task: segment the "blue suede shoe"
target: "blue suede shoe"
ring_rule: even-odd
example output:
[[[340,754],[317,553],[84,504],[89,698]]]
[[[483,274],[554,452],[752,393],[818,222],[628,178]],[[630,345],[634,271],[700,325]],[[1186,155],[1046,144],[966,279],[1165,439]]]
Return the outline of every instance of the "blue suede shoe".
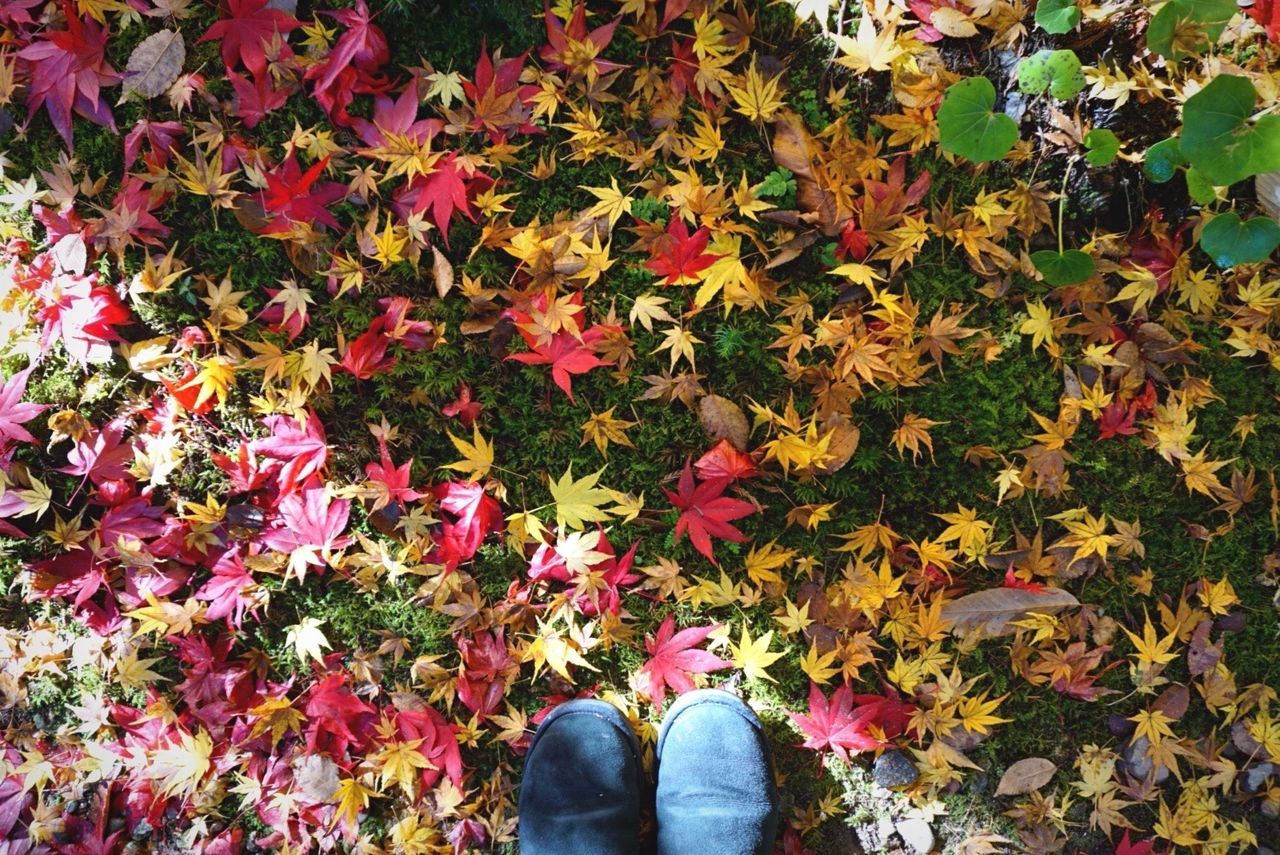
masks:
[[[626,717],[613,705],[594,699],[576,699],[557,706],[540,724],[527,754],[519,799],[519,842],[521,855],[634,855],[638,852],[643,788],[643,771],[637,740]]]
[[[778,798],[766,736],[756,715],[737,697],[721,690],[703,689],[685,694],[676,701],[667,714],[659,734],[656,751],[656,773],[657,855],[685,855],[711,851],[719,855],[767,855],[772,852],[779,820]]]

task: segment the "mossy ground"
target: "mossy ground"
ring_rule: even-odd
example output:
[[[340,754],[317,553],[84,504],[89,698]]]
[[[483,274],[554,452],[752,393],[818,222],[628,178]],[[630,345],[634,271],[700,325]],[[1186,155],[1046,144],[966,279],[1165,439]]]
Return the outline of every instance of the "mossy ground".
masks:
[[[847,467],[828,479],[760,497],[769,511],[745,521],[742,529],[757,543],[773,540],[808,555],[826,556],[832,545],[827,532],[843,532],[881,517],[906,537],[926,537],[939,529],[932,512],[994,498],[994,468],[964,462],[966,448],[983,444],[1010,454],[1034,428],[1030,413],[1055,413],[1063,378],[1015,332],[1023,319],[1009,300],[987,301],[975,292],[979,283],[957,254],[936,241],[901,281],[926,315],[953,301],[978,304],[965,322],[1009,344],[1000,358],[987,363],[974,353],[946,362],[945,374],[917,388],[873,392],[859,408],[860,445]],[[641,365],[623,384],[602,370],[575,380],[576,405],[552,386],[545,370],[494,359],[484,338],[459,335],[462,301],[442,301],[433,320],[446,328],[446,341],[429,353],[404,353],[395,368],[367,382],[335,374],[332,391],[312,401],[331,429],[333,481],[357,481],[377,448],[365,425],[385,420],[399,430],[398,457],[414,457],[413,483],[428,481],[437,467],[456,458],[439,411],[465,381],[480,401],[513,506],[540,507],[551,500],[543,473],[589,473],[607,464],[592,445],[580,445],[582,421],[609,408],[639,424],[629,433],[635,447],[610,446],[605,481],[618,491],[645,492],[650,507],[666,507],[656,488],[706,444],[695,412],[636,400],[666,355],[650,356],[660,337],[634,330]],[[1081,436],[1073,443],[1072,502],[1118,519],[1141,521],[1147,558],[1162,591],[1176,592],[1193,579],[1229,577],[1249,620],[1229,642],[1230,662],[1239,682],[1280,686],[1275,670],[1277,635],[1270,590],[1256,582],[1260,560],[1277,538],[1262,502],[1241,511],[1232,530],[1205,543],[1185,525],[1204,516],[1205,499],[1191,495],[1137,438],[1095,442]],[[388,585],[373,596],[333,578],[279,587],[255,632],[255,641],[285,661],[283,629],[306,615],[322,617],[333,649],[370,651],[384,629],[408,639],[413,656],[441,653],[449,646],[446,619],[415,604],[411,582]],[[1085,742],[1106,740],[1109,703],[1075,703],[1012,677],[1006,649],[990,644],[967,656],[965,673],[980,674],[993,695],[1009,694],[998,712],[1013,721],[972,754],[993,780],[1012,760],[1041,755],[1068,769]],[[443,69],[472,67],[483,41],[511,57],[541,42],[541,23],[524,2],[390,3],[381,20],[393,37],[393,62],[414,65],[421,56]],[[803,392],[789,388],[769,345],[777,335],[767,314],[704,311],[691,327],[704,342],[696,366],[709,390],[736,400],[805,402]],[[262,290],[292,273],[281,245],[234,227],[228,212],[211,213],[201,199],[185,196],[163,213],[193,268],[216,277],[229,270],[251,313],[265,302]],[[1199,411],[1200,432],[1224,444],[1239,414],[1257,413],[1256,432],[1231,452],[1262,473],[1280,468],[1280,374],[1208,351],[1196,360],[1221,399]],[[790,655],[771,668],[776,684],[751,684],[776,742],[787,803],[807,806],[841,785],[855,816],[868,797],[864,774],[836,765],[834,779],[815,777],[816,755],[790,748],[798,739],[780,710],[800,708],[809,681]],[[786,7],[760,8],[761,43],[785,53],[791,101],[817,127],[832,119],[816,88],[827,58],[794,29]],[[581,187],[607,185],[614,168],[606,162],[577,164],[564,160],[549,179],[521,184],[515,169],[516,223],[586,206]],[[86,396],[74,371],[45,370],[32,385],[33,397],[78,408],[95,420],[118,405],[109,376]],[[760,180],[775,168],[763,139],[736,123],[728,128],[722,172]],[[372,315],[368,302],[323,300],[316,306],[308,332],[332,347],[338,331],[362,331]],[[77,121],[75,155],[89,174],[120,174],[120,137]],[[193,282],[184,280],[143,318],[152,334],[173,333],[201,319]],[[895,452],[889,437],[907,411],[937,420],[932,458],[914,461]],[[836,298],[816,247],[786,269],[784,289],[806,289],[821,313]],[[279,151],[297,123],[306,128],[323,117],[306,99],[293,99],[254,132],[259,144]],[[1078,594],[1110,614],[1132,616],[1139,603],[1119,574],[1094,576]],[[972,785],[948,799],[949,827],[988,825],[1003,806]],[[944,163],[921,157],[910,168],[934,173],[934,195],[954,194],[957,205],[969,202],[990,178],[976,181]],[[24,148],[9,151],[17,173],[51,167],[61,147],[43,122],[36,122]],[[483,552],[472,571],[487,594],[498,595],[525,569],[509,552]],[[622,315],[635,297],[652,289],[652,276],[619,266],[602,284]],[[783,523],[787,502],[838,502],[831,522],[817,535]],[[1005,503],[998,512],[995,541],[1036,528],[1042,514],[1033,500]],[[637,558],[641,566],[665,555],[697,568],[700,559],[689,544],[648,537]],[[772,626],[772,604],[754,609],[703,609],[702,619],[745,621],[761,633]],[[197,496],[218,483],[209,460],[195,456],[181,476],[181,492]],[[620,647],[618,657],[601,662],[601,684],[621,685],[640,662],[635,652]],[[528,713],[542,707],[546,685],[520,683],[507,698]],[[643,634],[659,622],[646,598],[632,594],[623,601]],[[393,278],[395,291],[422,296],[430,286],[405,263]],[[469,274],[501,269],[506,261],[483,252],[458,267]],[[643,47],[619,32],[620,61],[644,61]],[[111,60],[119,67],[134,45],[127,33],[111,43]],[[43,708],[59,707],[58,685],[51,684],[32,700]],[[555,140],[535,138],[521,160],[524,168]],[[842,852],[848,838],[831,830],[819,849]],[[466,225],[449,236],[456,246],[469,246],[477,231]],[[117,123],[125,129],[141,114],[136,105],[119,108]],[[13,556],[0,563],[0,584],[8,584],[17,570]],[[1127,676],[1118,668],[1102,684],[1124,690]],[[1043,288],[1017,279],[1014,290],[1033,295]],[[192,45],[195,56],[213,57],[215,45]],[[479,769],[487,763],[482,749],[469,755]],[[407,663],[388,672],[404,680]],[[726,543],[725,556],[742,554]]]

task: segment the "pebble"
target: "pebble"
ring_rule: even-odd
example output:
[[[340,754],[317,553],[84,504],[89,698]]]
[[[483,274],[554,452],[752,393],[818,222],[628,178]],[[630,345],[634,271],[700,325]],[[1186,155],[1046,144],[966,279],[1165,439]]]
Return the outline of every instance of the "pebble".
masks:
[[[1263,762],[1248,767],[1243,774],[1243,787],[1246,792],[1253,794],[1260,792],[1266,785],[1267,780],[1276,774],[1278,767],[1272,762]]]
[[[887,789],[893,790],[906,788],[915,783],[919,776],[919,772],[913,763],[899,751],[891,749],[885,752],[875,761],[873,769],[873,778],[876,784]]]
[[[1170,770],[1163,765],[1156,767],[1149,755],[1150,741],[1146,736],[1141,736],[1132,743],[1125,753],[1124,760],[1130,775],[1136,778],[1144,780],[1151,776],[1154,769],[1154,783],[1158,785],[1164,782],[1170,776]]]
[[[936,839],[933,830],[927,822],[919,819],[905,819],[897,821],[884,819],[878,823],[859,826],[854,830],[862,851],[870,855],[887,855],[887,853],[905,853],[905,855],[927,855],[933,851],[936,845]]]

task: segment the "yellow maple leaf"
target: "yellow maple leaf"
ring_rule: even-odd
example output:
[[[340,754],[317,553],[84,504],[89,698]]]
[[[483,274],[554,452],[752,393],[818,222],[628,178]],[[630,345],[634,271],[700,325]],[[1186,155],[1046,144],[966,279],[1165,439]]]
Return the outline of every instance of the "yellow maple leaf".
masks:
[[[441,466],[441,468],[467,473],[467,481],[476,482],[488,474],[494,463],[494,448],[481,434],[478,427],[473,427],[473,439],[470,443],[449,433],[447,435],[458,452],[463,455],[463,460]]]
[[[911,450],[913,455],[913,462],[919,459],[921,451],[920,446],[927,448],[932,460],[933,454],[933,447],[932,438],[928,432],[930,428],[946,423],[936,421],[908,412],[903,418],[902,423],[893,433],[891,439],[900,456],[904,456],[903,452],[907,449]]]
[[[760,73],[757,66],[757,59],[754,55],[745,75],[737,79],[741,85],[726,81],[725,87],[735,102],[735,110],[745,116],[752,122],[771,121],[785,103],[780,96],[779,87],[780,77],[774,77],[766,81]]]
[[[596,487],[603,468],[578,480],[573,480],[571,464],[561,477],[549,485],[555,507],[557,524],[581,531],[587,522],[601,522],[610,519],[610,513],[602,506],[612,498],[610,490]]]
[[[774,633],[771,629],[755,639],[750,639],[745,622],[741,628],[740,640],[736,644],[730,641],[730,645],[734,667],[742,670],[747,678],[757,678],[772,682],[777,682],[766,671],[767,667],[782,657],[783,653],[771,653],[769,649]]]
[[[300,733],[305,717],[302,712],[293,707],[292,702],[286,697],[269,698],[248,711],[249,716],[257,717],[249,737],[254,738],[270,730],[272,744],[278,742],[285,733]]]
[[[373,249],[372,258],[380,263],[381,268],[385,269],[390,266],[405,259],[404,251],[409,241],[409,235],[393,225],[391,216],[389,214],[383,232],[372,234]]]
[[[585,212],[588,217],[607,217],[611,229],[623,215],[631,213],[631,208],[634,198],[623,193],[619,188],[616,177],[611,177],[611,187],[594,187],[586,186],[582,188],[596,197],[598,202]]]
[[[583,438],[580,446],[592,441],[603,456],[607,457],[607,449],[610,442],[614,442],[620,445],[634,448],[632,442],[626,435],[625,430],[636,426],[638,422],[615,418],[613,414],[616,407],[611,407],[603,413],[592,413],[588,420],[582,424]]]
[[[1055,320],[1049,309],[1041,301],[1028,301],[1025,306],[1030,316],[1028,320],[1023,322],[1019,328],[1019,334],[1032,335],[1032,347],[1033,351],[1044,345],[1051,350],[1056,343],[1055,334]]]
[[[1127,628],[1121,627],[1136,648],[1135,655],[1140,667],[1145,670],[1149,670],[1160,664],[1166,664],[1177,658],[1177,654],[1170,650],[1177,637],[1171,633],[1162,639],[1158,637],[1148,615],[1144,610],[1144,622],[1143,633],[1141,637],[1132,632]]]
[[[380,767],[380,775],[379,788],[385,791],[389,782],[395,782],[410,800],[415,796],[419,770],[436,768],[418,748],[424,740],[420,738],[404,741],[389,741],[384,743],[382,748],[369,758],[375,764]]]
[[[836,44],[842,54],[835,62],[861,74],[873,71],[888,71],[893,62],[905,53],[903,47],[897,43],[897,29],[887,25],[883,31],[877,32],[870,10],[870,4],[865,2],[856,34],[852,37],[842,35],[836,36]]]
[[[359,813],[367,809],[370,799],[383,797],[372,788],[365,786],[354,778],[347,778],[339,781],[335,796],[337,804],[337,809],[331,822],[334,826],[341,820],[347,827],[356,828]]]

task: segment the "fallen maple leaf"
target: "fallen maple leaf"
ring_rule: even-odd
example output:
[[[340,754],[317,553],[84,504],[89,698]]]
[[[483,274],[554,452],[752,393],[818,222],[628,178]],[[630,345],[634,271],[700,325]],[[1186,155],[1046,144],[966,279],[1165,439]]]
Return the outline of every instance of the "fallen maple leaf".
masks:
[[[702,273],[722,256],[705,253],[710,236],[709,228],[703,226],[690,235],[682,217],[673,214],[664,235],[659,236],[653,247],[650,260],[645,263],[645,267],[663,277],[664,284],[697,284],[706,275]]]
[[[748,538],[730,522],[756,512],[756,506],[749,502],[724,496],[723,493],[730,483],[729,479],[716,478],[696,484],[690,462],[686,462],[675,493],[664,488],[664,492],[676,508],[682,511],[675,528],[675,543],[687,532],[695,548],[716,565],[711,539],[712,536],[737,543],[746,542]]]
[[[122,78],[105,60],[108,32],[106,28],[68,13],[65,30],[47,30],[18,52],[17,57],[29,63],[28,122],[43,105],[55,128],[70,149],[72,145],[72,113],[116,132],[111,106],[101,96],[101,88],[119,84]]]
[[[642,692],[656,705],[660,706],[665,699],[667,687],[679,695],[695,688],[690,675],[708,673],[733,667],[732,663],[704,650],[696,649],[719,624],[689,628],[674,633],[674,617],[668,614],[654,636],[646,636],[645,646],[651,658],[641,667],[638,677]]]

